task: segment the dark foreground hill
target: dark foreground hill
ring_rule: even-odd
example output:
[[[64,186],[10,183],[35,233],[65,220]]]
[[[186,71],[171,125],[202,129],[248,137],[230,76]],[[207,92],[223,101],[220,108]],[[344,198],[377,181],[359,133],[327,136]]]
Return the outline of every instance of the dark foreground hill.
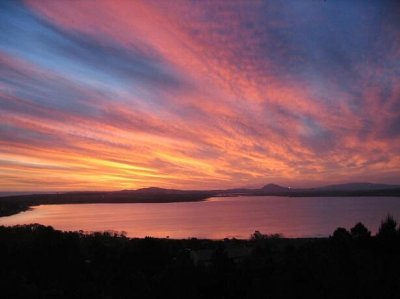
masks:
[[[0,298],[7,298],[156,298],[364,298],[398,298],[400,293],[400,235],[393,219],[389,218],[381,227],[378,237],[371,237],[368,230],[361,224],[357,224],[350,232],[342,228],[337,229],[332,237],[323,239],[284,239],[277,236],[266,236],[256,231],[248,241],[232,239],[217,241],[190,239],[178,240],[146,238],[142,239],[130,239],[115,233],[100,233],[86,234],[75,232],[62,232],[40,225],[31,225],[11,227],[0,227]]]

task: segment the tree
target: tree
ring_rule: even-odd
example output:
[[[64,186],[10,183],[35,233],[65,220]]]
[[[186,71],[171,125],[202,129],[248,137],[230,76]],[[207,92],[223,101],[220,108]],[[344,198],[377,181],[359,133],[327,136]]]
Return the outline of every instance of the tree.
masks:
[[[266,239],[266,236],[259,231],[257,230],[252,234],[250,239],[253,241],[257,241]]]
[[[333,235],[333,239],[337,241],[346,241],[351,239],[351,234],[346,229],[342,227],[338,227],[334,232]]]
[[[388,214],[385,220],[382,221],[378,231],[377,236],[378,237],[382,239],[393,239],[397,236],[397,232],[396,227],[397,227],[397,223],[394,219],[390,214]]]
[[[354,239],[359,240],[363,240],[367,239],[371,236],[371,232],[360,222],[358,222],[351,230],[351,234]]]

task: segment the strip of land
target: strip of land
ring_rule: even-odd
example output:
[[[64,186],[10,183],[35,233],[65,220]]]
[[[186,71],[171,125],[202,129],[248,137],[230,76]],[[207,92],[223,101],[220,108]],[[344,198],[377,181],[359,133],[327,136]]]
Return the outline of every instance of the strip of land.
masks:
[[[296,188],[284,187],[274,184],[270,184],[258,189],[240,188],[234,189],[212,190],[187,190],[165,189],[152,187],[135,190],[127,190],[107,192],[72,192],[49,194],[18,195],[12,196],[0,197],[0,216],[7,216],[28,210],[33,206],[41,205],[60,204],[112,203],[160,203],[201,201],[214,196],[279,196],[302,197],[319,197],[334,196],[338,197],[357,196],[396,196],[400,197],[400,186],[396,185],[389,185],[365,183],[352,183],[348,184],[333,185],[314,188]]]
[[[145,188],[147,189],[128,190],[109,192],[74,192],[51,194],[44,194],[22,195],[4,197],[0,197],[0,216],[6,216],[29,210],[31,206],[58,204],[77,204],[100,203],[158,203],[187,202],[200,201],[216,195],[216,192],[208,191],[191,191],[175,190],[155,188]]]

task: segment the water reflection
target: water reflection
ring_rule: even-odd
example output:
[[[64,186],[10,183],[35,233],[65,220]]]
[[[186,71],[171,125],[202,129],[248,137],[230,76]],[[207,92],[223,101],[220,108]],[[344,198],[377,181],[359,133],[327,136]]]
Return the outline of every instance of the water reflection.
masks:
[[[339,226],[350,228],[358,221],[362,222],[374,233],[381,221],[388,213],[392,214],[395,218],[400,219],[400,198],[390,197],[351,197],[341,198],[329,197],[319,198],[251,197],[236,197],[212,198],[205,202],[150,204],[99,204],[55,205],[39,206],[30,211],[7,217],[0,218],[0,225],[9,225],[35,223],[50,225],[58,229],[67,230],[101,231],[105,230],[126,231],[128,236],[135,237],[153,236],[158,237],[185,238],[190,237],[220,239],[226,237],[247,238],[256,230],[266,233],[281,233],[288,237],[327,236]]]

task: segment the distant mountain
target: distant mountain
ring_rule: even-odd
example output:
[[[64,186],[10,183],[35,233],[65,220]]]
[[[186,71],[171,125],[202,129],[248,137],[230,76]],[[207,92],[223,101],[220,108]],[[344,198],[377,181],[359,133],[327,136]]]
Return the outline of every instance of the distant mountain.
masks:
[[[139,193],[158,194],[167,194],[176,193],[180,193],[184,192],[180,190],[168,189],[156,187],[149,187],[145,188],[142,188],[134,190],[123,190],[118,192],[126,193]],[[117,192],[119,191],[115,191]]]
[[[206,191],[198,190],[188,190],[168,189],[156,187],[146,187],[148,188],[143,188],[135,190],[129,190],[115,191],[115,193],[133,194],[133,195],[137,194],[146,195],[176,195],[195,194],[205,194],[216,193],[215,191],[205,190]]]
[[[166,189],[155,187],[144,188],[135,190],[109,191],[85,191],[48,194],[10,195],[0,197],[0,217],[17,213],[22,211],[26,211],[29,207],[42,204],[70,204],[93,203],[160,203],[201,201],[214,196],[239,196],[243,195],[252,196],[284,196],[297,197],[350,196],[393,196],[400,197],[400,185],[375,184],[371,183],[346,183],[305,189],[284,187],[276,184],[268,184],[259,189],[238,188],[234,189],[216,190],[186,190]]]
[[[276,184],[268,184],[261,188],[262,190],[275,191],[281,191],[289,189],[290,188],[280,186]]]
[[[113,192],[114,196],[118,194],[124,194],[134,196],[139,196],[152,197],[156,196],[193,195],[225,196],[240,195],[267,195],[290,196],[336,196],[367,195],[392,194],[395,190],[397,193],[400,189],[400,185],[379,184],[354,182],[355,183],[351,183],[330,185],[312,188],[291,188],[271,183],[267,184],[260,189],[239,188],[216,190],[187,190],[167,189],[155,187],[151,187],[134,190],[125,190]]]
[[[354,183],[338,184],[312,188],[290,188],[271,183],[266,185],[259,189],[240,189],[240,195],[244,195],[289,196],[297,197],[304,196],[400,196],[400,185],[377,184],[369,183],[362,183],[356,182]],[[233,190],[232,188],[228,194],[234,194]]]
[[[271,193],[280,192],[286,192],[290,191],[290,188],[286,187],[283,187],[279,185],[275,184],[268,184],[264,186],[259,190],[261,190],[265,192],[273,192]]]
[[[356,183],[337,184],[333,185],[329,185],[313,189],[328,191],[363,191],[376,190],[380,190],[399,189],[400,185],[377,184],[372,183],[358,182],[354,182]]]

